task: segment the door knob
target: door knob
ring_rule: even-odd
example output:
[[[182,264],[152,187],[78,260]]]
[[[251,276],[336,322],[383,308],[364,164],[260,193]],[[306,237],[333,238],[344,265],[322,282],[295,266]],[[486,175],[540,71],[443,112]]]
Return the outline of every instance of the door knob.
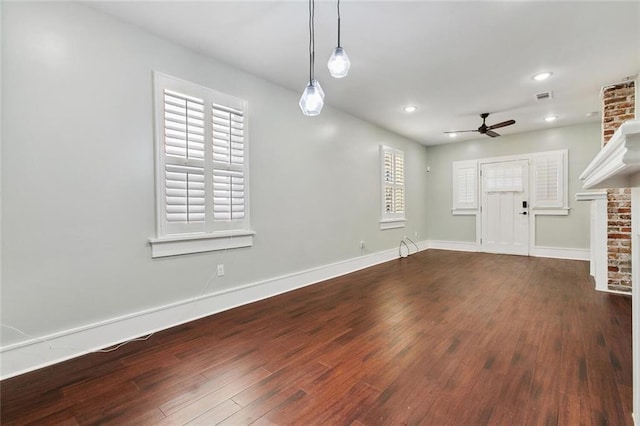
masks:
[[[524,212],[518,213],[521,215],[527,215],[527,212],[526,211]]]

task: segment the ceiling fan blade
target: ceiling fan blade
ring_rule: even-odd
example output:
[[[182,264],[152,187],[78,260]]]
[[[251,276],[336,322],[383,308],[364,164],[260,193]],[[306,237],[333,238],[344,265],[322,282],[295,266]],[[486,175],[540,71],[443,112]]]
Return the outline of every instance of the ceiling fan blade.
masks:
[[[489,130],[503,127],[515,124],[515,120],[509,120],[489,126],[488,127]]]
[[[491,130],[488,130],[484,133],[487,135],[491,137],[497,137],[501,135]]]
[[[457,133],[474,132],[478,132],[478,130],[462,130],[458,131],[446,131],[442,133]]]

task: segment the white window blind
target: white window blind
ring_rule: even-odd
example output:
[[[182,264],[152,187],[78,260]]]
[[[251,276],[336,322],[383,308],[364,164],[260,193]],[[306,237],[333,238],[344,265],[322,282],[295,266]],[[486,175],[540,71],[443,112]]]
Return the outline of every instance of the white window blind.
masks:
[[[476,159],[469,161],[462,161],[452,162],[452,168],[453,174],[452,178],[453,188],[453,210],[468,210],[477,209],[477,184],[478,168]]]
[[[156,148],[157,238],[152,240],[152,246],[169,237],[173,242],[179,235],[186,235],[190,239],[209,238],[252,234],[249,227],[246,108],[245,101],[220,92],[159,73],[155,73],[156,119]],[[211,244],[200,244],[196,250],[179,252],[206,251]],[[216,248],[229,248],[217,241]]]
[[[567,151],[554,151],[534,155],[532,159],[533,177],[533,188],[534,190],[532,208],[567,208],[568,204],[566,187],[567,187]]]
[[[382,217],[381,222],[399,222],[405,220],[405,202],[404,155],[402,151],[384,146],[380,146],[382,175]],[[392,227],[404,226],[402,225],[397,225]]]
[[[489,168],[483,172],[483,190],[486,192],[518,192],[523,191],[523,170],[521,166],[501,166],[503,167]]]

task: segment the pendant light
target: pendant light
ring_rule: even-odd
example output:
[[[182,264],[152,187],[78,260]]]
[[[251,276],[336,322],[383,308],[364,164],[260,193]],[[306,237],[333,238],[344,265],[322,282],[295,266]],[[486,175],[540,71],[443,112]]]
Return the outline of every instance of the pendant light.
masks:
[[[340,37],[340,0],[337,0],[338,31],[338,40],[337,47],[333,51],[330,57],[328,62],[328,66],[331,76],[335,78],[341,78],[345,77],[348,73],[350,66],[350,61],[346,52],[342,46],[341,48]]]
[[[299,102],[299,105],[304,115],[309,116],[315,116],[319,115],[324,104],[324,93],[319,83],[314,77],[315,59],[315,0],[309,0],[309,59],[310,63],[309,68],[309,82],[304,90]]]

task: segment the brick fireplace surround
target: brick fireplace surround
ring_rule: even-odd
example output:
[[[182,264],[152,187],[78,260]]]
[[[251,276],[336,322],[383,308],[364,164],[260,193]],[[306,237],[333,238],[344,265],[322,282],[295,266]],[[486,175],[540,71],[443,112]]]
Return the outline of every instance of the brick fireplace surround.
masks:
[[[607,267],[608,271],[607,282],[609,290],[631,292],[631,188],[626,188],[607,189]],[[603,88],[602,94],[602,146],[605,146],[622,123],[635,118],[635,81],[630,81]]]

